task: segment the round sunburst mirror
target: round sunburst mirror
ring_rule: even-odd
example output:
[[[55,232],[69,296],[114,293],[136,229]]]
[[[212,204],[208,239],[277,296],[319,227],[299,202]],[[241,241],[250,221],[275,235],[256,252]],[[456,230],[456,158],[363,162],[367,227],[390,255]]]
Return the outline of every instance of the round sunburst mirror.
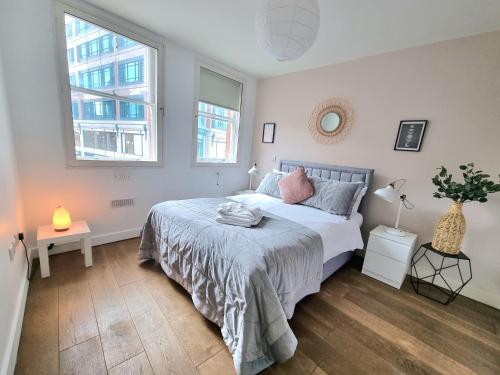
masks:
[[[350,127],[352,122],[352,110],[346,101],[336,98],[328,99],[316,106],[311,115],[309,122],[309,129],[315,140],[323,144],[332,144],[339,140],[346,134]]]

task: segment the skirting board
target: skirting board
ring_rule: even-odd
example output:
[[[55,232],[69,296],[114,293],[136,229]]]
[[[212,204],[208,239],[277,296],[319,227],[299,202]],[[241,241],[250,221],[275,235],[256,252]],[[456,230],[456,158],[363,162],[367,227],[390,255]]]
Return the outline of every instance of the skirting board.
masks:
[[[27,297],[29,282],[25,277],[19,292],[16,304],[16,308],[14,316],[16,320],[12,326],[7,347],[4,363],[1,364],[0,375],[10,375],[14,374],[15,367],[19,343],[24,315]],[[96,246],[112,242],[138,237],[142,228],[135,229],[94,236],[92,238],[92,246]],[[75,250],[79,249],[79,242],[71,243],[59,246],[51,250],[50,254],[56,254]],[[29,257],[31,261],[38,256],[38,248],[30,248],[30,253]]]
[[[474,300],[496,308],[500,310],[500,294],[491,292],[477,287],[470,283],[464,287],[460,293],[460,295],[467,297]],[[418,267],[418,271],[420,275],[430,275],[434,272],[429,265],[425,263],[423,264],[419,263]],[[452,275],[448,274],[446,277],[448,282],[451,284],[454,289],[461,284],[455,277],[458,277],[458,274]],[[446,284],[439,278],[435,278],[435,284],[441,287],[446,288]],[[408,271],[408,274],[411,275],[411,266]]]
[[[467,284],[460,293],[460,295],[464,296],[487,305],[491,306],[495,308],[500,309],[500,294],[490,292],[483,289],[478,288],[470,284]],[[441,287],[446,288],[446,284],[436,277],[435,284]],[[458,284],[458,281],[450,278],[451,279],[447,280],[453,284]],[[431,269],[426,271],[430,274]],[[409,269],[408,274],[411,275],[410,271]]]
[[[139,237],[141,231],[141,227],[137,229],[132,229],[123,231],[97,235],[92,237],[92,246],[96,246],[108,243],[115,242],[132,238]],[[80,248],[79,242],[74,242],[76,243],[71,243],[58,245],[49,251],[49,255],[53,255],[76,250]],[[32,258],[38,258],[38,248],[34,246],[31,250],[31,254]]]
[[[24,315],[27,297],[29,282],[24,276],[23,278],[23,282],[19,290],[18,297],[17,297],[13,323],[9,335],[5,355],[0,374],[3,375],[10,375],[14,374],[15,367],[22,326]],[[24,269],[23,274],[26,274],[26,269]]]
[[[495,308],[500,309],[500,294],[488,291],[475,287],[474,285],[468,284],[463,289],[460,294],[461,295]],[[357,250],[356,254],[364,258],[365,250]],[[440,284],[438,278],[436,284],[441,287],[445,287],[447,286],[443,283]],[[411,275],[411,270],[409,267],[408,275]],[[455,280],[451,279],[451,282],[458,282]]]

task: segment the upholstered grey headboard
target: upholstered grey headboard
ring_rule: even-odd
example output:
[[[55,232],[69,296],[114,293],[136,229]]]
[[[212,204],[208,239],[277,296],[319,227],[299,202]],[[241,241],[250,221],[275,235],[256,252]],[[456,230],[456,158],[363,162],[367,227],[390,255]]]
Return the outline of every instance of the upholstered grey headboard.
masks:
[[[374,169],[370,169],[353,167],[330,165],[313,163],[301,161],[280,160],[279,170],[285,172],[290,172],[294,170],[299,166],[304,166],[307,176],[315,176],[327,179],[350,182],[364,182],[365,186],[369,188],[373,178]],[[362,204],[360,210],[361,210]]]

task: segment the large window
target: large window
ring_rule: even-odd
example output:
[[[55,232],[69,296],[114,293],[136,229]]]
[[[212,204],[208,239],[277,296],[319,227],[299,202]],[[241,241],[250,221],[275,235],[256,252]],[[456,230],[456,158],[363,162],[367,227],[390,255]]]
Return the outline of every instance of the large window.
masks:
[[[204,67],[200,67],[199,76],[199,88],[196,119],[196,150],[195,155],[196,163],[207,163],[236,164],[238,159],[238,141],[243,83],[237,80]]]
[[[67,130],[68,147],[71,151],[68,156],[70,165],[155,165],[159,162],[158,93],[158,63],[161,46],[158,42],[145,40],[143,36],[134,35],[116,25],[111,26],[107,21],[99,22],[94,16],[85,14],[79,10],[60,4],[57,7],[59,14],[59,34],[67,63],[65,77],[67,83],[67,121],[71,120]],[[125,34],[118,34],[119,29]]]

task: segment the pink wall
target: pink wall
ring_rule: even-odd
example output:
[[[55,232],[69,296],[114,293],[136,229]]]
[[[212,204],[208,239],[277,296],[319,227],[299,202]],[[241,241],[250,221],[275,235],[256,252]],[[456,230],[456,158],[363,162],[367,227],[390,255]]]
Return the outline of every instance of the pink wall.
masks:
[[[441,164],[456,170],[461,163],[472,161],[478,166],[494,175],[500,172],[500,32],[494,32],[361,59],[302,72],[260,80],[258,85],[253,146],[253,156],[262,174],[276,166],[272,159],[275,154],[278,159],[291,159],[372,168],[376,169],[374,187],[380,187],[397,178],[408,178],[405,191],[416,206],[415,210],[402,212],[401,226],[419,234],[419,244],[430,241],[435,223],[451,204],[450,200],[438,200],[432,197],[434,189],[430,179]],[[500,193],[485,204],[471,203],[464,208],[468,226],[464,246],[465,252],[471,257],[473,266],[473,280],[463,293],[500,308]],[[338,144],[326,146],[315,142],[309,132],[307,126],[310,114],[317,103],[331,97],[343,97],[350,102],[354,112],[354,123],[349,134]],[[429,121],[420,153],[392,151],[400,119],[425,119]],[[378,224],[393,224],[395,216],[390,205],[369,193],[365,212],[364,235]],[[263,122],[277,122],[275,144],[261,144]]]

